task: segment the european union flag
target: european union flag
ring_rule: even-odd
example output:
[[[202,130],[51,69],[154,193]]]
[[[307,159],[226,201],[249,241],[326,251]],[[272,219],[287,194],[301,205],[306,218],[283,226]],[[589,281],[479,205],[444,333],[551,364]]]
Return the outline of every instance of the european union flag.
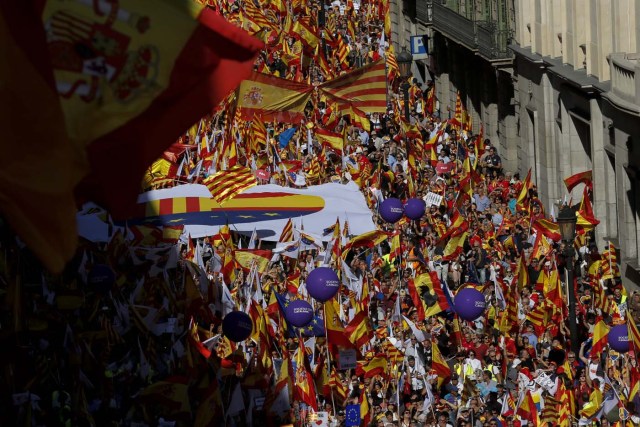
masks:
[[[318,316],[314,316],[313,320],[306,326],[300,328],[296,328],[302,336],[307,337],[322,337],[326,336],[323,319]]]
[[[352,405],[346,405],[345,418],[345,423],[346,427],[352,426],[357,427],[361,425],[360,405],[358,404]]]

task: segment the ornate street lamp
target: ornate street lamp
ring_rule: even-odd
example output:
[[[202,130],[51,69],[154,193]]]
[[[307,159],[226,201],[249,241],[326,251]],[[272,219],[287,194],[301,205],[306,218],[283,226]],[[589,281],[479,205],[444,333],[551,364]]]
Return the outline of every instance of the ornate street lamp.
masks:
[[[408,89],[409,91],[410,84],[408,80],[411,76],[411,68],[413,61],[413,57],[411,53],[407,51],[404,46],[401,53],[397,55],[396,60],[397,61],[401,77],[404,82],[403,82],[401,87],[403,91],[404,99],[404,111],[405,119],[408,123],[410,121],[409,98]]]
[[[577,219],[576,213],[569,205],[564,205],[560,210],[557,219],[562,239],[565,243],[565,256],[567,261],[568,283],[569,326],[570,328],[571,350],[577,355],[579,350],[576,317],[576,312],[575,308],[576,300],[574,284],[574,259],[575,255],[574,246],[575,234]]]

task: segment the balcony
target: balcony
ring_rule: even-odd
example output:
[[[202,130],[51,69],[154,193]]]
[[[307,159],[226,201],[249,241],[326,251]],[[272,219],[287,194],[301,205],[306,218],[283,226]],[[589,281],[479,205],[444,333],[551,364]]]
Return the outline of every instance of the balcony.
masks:
[[[478,10],[468,7],[476,3],[470,2],[463,4],[457,1],[429,0],[418,0],[418,9],[417,18],[424,22],[430,22],[434,29],[492,63],[510,63],[513,57],[512,52],[507,48],[511,42],[513,30],[508,20],[503,19],[506,14],[503,9],[502,14],[495,14],[496,9],[488,10]],[[423,17],[431,17],[431,21],[424,21]],[[421,8],[426,12],[420,14]]]
[[[610,66],[611,78],[611,90],[603,95],[618,108],[635,115],[640,115],[640,85],[638,81],[640,77],[640,54],[613,53],[607,57]]]

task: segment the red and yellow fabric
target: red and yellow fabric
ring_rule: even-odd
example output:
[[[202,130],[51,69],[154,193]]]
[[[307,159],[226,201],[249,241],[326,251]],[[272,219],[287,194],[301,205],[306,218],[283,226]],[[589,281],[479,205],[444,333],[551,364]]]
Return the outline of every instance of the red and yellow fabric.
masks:
[[[311,97],[312,87],[304,83],[295,82],[255,72],[239,85],[237,97],[237,107],[243,119],[250,120],[255,114],[259,114],[263,120],[268,121],[274,120],[281,121],[298,121],[304,119],[304,108]]]
[[[356,369],[356,375],[366,378],[372,378],[378,375],[388,378],[389,370],[388,362],[385,355],[379,354],[374,357],[370,360],[358,361]]]
[[[439,388],[449,379],[451,374],[451,370],[449,366],[443,357],[438,346],[436,341],[432,341],[432,359],[431,370],[438,375],[437,384]]]
[[[315,135],[321,145],[329,147],[341,156],[344,149],[344,138],[342,134],[329,131],[318,127],[315,131]]]
[[[145,170],[190,125],[209,111],[248,74],[261,44],[210,11],[192,2],[158,1],[151,10],[136,1],[63,4],[49,0],[41,5],[40,18],[30,4],[3,4],[0,10],[0,30],[5,61],[0,72],[3,81],[12,81],[2,89],[2,115],[10,125],[3,125],[1,192],[2,211],[19,235],[51,271],[59,272],[74,252],[76,241],[74,191],[103,205],[116,217],[123,217],[135,202]],[[13,154],[14,147],[30,145],[32,155],[18,157]],[[81,57],[76,46],[85,46],[94,56]],[[113,174],[113,160],[117,157],[122,173]],[[53,28],[49,38],[45,38],[43,24]],[[166,27],[180,31],[180,36],[166,34]],[[121,23],[124,15],[138,18]],[[76,186],[84,176],[85,182],[80,188]]]
[[[257,181],[250,169],[239,165],[231,168],[225,171],[221,171],[206,179],[204,183],[210,190],[214,199],[220,204],[232,199],[243,191],[257,185]]]
[[[296,352],[295,359],[296,366],[294,374],[294,398],[308,405],[316,411],[317,411],[317,401],[314,381],[310,371],[308,358],[307,358],[304,344],[304,340],[300,339],[298,351]]]
[[[336,79],[323,83],[318,87],[321,91],[339,98],[344,101],[350,101],[353,107],[366,113],[370,113],[377,112],[382,113],[386,111],[387,106],[386,93],[387,89],[386,85],[385,66],[384,60],[380,60],[363,67],[355,70]]]
[[[555,242],[559,242],[562,238],[558,224],[544,218],[540,218],[535,221],[531,226],[538,232],[549,238]]]
[[[594,326],[592,341],[593,342],[592,347],[590,351],[590,355],[596,355],[600,356],[602,352],[608,344],[608,338],[609,328],[601,317],[598,317],[595,327]]]
[[[575,187],[581,183],[585,184],[588,188],[592,188],[592,177],[593,173],[591,169],[583,172],[577,173],[564,179],[564,182],[566,186],[568,191],[571,192]]]
[[[351,343],[352,343],[358,348],[359,348],[368,343],[373,337],[373,331],[370,325],[369,319],[365,311],[362,310],[357,312],[353,319],[352,319],[344,330],[346,335]]]

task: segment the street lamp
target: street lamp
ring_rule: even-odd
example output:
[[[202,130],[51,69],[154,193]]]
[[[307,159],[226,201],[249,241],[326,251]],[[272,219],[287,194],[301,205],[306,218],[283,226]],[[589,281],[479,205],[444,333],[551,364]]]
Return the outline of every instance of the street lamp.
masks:
[[[574,247],[575,233],[577,220],[576,213],[572,208],[565,204],[560,210],[557,217],[557,221],[562,239],[565,243],[565,255],[567,262],[567,270],[569,317],[569,321],[571,345],[571,350],[577,355],[579,350],[575,307],[576,301],[574,282],[574,255],[575,257]]]
[[[402,51],[396,58],[403,83],[401,87],[403,91],[404,99],[404,111],[405,119],[408,123],[410,121],[409,98],[408,89],[409,91],[410,84],[408,80],[411,75],[411,66],[413,61],[413,57],[411,53],[407,51],[404,46]]]

